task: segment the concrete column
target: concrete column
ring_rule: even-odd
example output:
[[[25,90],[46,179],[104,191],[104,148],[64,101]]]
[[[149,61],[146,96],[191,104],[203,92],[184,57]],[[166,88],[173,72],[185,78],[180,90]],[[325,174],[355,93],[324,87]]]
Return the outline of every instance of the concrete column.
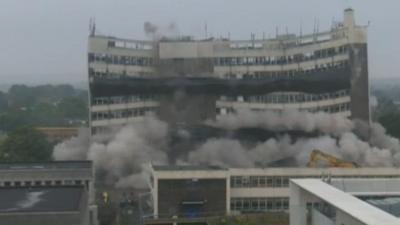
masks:
[[[354,28],[355,25],[354,10],[350,8],[346,9],[345,8],[344,15],[344,26],[350,29],[350,30]]]
[[[88,183],[89,187],[88,187],[89,203],[90,204],[95,204],[95,195],[96,191],[93,182],[94,184],[94,182],[90,180]],[[85,185],[85,183],[87,181],[83,181]]]
[[[230,215],[231,211],[230,206],[231,200],[231,196],[230,192],[231,188],[230,181],[230,176],[227,176],[226,181],[226,214],[229,215]]]
[[[158,177],[154,176],[154,172],[153,174],[154,184],[152,192],[153,202],[153,214],[154,218],[157,218],[158,216]]]
[[[300,187],[299,187],[295,184],[292,182],[290,182],[290,225],[307,225],[307,211],[306,206],[307,208],[306,200],[304,196],[304,194]]]

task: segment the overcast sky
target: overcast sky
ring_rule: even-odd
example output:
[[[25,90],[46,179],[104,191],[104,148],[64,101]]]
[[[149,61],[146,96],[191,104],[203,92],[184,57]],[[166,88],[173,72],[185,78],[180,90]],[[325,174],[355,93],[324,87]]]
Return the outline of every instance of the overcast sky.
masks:
[[[299,33],[300,22],[303,24],[303,32],[312,32],[315,17],[319,20],[321,30],[329,29],[332,19],[342,19],[343,11],[348,5],[355,9],[357,23],[366,25],[370,20],[369,37],[370,78],[387,77],[400,77],[400,24],[400,0],[243,0],[0,0],[0,84],[9,83],[31,83],[78,82],[87,80],[86,63],[88,26],[90,17],[96,17],[98,31],[103,34],[135,39],[146,38],[143,29],[143,23],[147,21],[166,27],[172,22],[177,25],[180,34],[193,35],[197,37],[204,37],[204,24],[208,23],[208,31],[217,37],[230,35],[231,39],[250,38],[251,31],[261,38],[263,33],[273,36],[277,25],[282,32],[288,28],[289,32]]]

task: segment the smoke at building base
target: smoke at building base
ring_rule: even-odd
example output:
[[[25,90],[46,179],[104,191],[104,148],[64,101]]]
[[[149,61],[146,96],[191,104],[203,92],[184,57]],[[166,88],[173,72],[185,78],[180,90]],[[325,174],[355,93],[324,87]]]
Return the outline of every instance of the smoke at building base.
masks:
[[[120,187],[127,187],[144,188],[147,183],[145,166],[150,163],[163,165],[170,164],[215,165],[225,167],[263,167],[278,166],[280,162],[290,159],[291,165],[280,165],[280,166],[305,167],[312,149],[318,149],[348,161],[355,162],[362,166],[370,167],[387,166],[397,166],[400,161],[400,144],[398,140],[386,134],[385,130],[381,125],[376,123],[369,124],[359,121],[354,121],[336,114],[283,111],[282,113],[243,111],[233,115],[229,115],[215,120],[212,126],[229,131],[222,135],[205,138],[195,141],[188,127],[173,128],[166,123],[152,116],[146,117],[143,121],[125,126],[107,135],[94,137],[90,143],[88,132],[81,132],[79,136],[55,146],[53,156],[55,160],[81,160],[86,159],[93,160],[96,168],[103,177],[105,182]],[[238,138],[233,138],[232,131],[251,127],[267,130],[280,131],[277,136],[267,138],[262,141],[245,141]],[[186,149],[175,149],[171,143],[173,138],[178,138],[180,142],[187,142]],[[294,130],[306,133],[317,132],[314,136],[292,135]],[[210,120],[205,123],[210,125]]]

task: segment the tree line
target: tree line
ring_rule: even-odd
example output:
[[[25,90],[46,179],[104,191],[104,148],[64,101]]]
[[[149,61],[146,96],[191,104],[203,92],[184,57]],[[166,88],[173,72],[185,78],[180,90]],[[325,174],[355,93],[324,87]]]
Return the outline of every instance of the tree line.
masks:
[[[87,104],[88,94],[86,90],[80,90],[76,89],[70,85],[42,85],[38,86],[14,85],[6,92],[0,92],[0,132],[8,132],[22,126],[75,126],[87,122],[88,118],[88,108]]]
[[[26,162],[47,161],[52,160],[52,155],[53,143],[49,143],[46,138],[42,133],[35,129],[35,127],[70,126],[81,126],[85,125],[88,119],[88,94],[86,90],[79,90],[70,85],[41,85],[37,86],[17,85],[12,85],[7,92],[0,92],[0,162]]]

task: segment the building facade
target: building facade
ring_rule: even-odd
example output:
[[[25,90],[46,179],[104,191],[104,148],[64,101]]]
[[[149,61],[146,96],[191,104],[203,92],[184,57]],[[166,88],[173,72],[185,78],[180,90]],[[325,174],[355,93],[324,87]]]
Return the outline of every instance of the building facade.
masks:
[[[80,129],[82,129],[78,127],[37,127],[36,129],[45,135],[47,140],[51,143],[58,143],[67,140],[71,139],[70,138],[78,136],[79,130]]]
[[[177,217],[182,218],[193,217],[193,218],[214,216],[219,215],[230,215],[265,212],[288,212],[289,208],[289,203],[290,191],[289,187],[290,179],[311,178],[320,179],[322,178],[327,179],[344,178],[356,181],[368,178],[400,178],[400,168],[233,168],[225,169],[214,167],[190,166],[152,166],[151,175],[151,197],[153,206],[152,219],[161,219]]]
[[[367,35],[366,26],[356,26],[353,9],[345,9],[343,22],[333,24],[331,29],[325,32],[316,32],[305,35],[278,35],[271,39],[254,39],[236,41],[222,38],[218,39],[194,40],[189,37],[174,39],[163,38],[152,41],[139,41],[96,35],[94,29],[89,38],[88,69],[90,85],[90,122],[93,133],[101,132],[111,126],[118,126],[140,120],[148,113],[156,113],[162,119],[173,122],[193,123],[235,112],[242,109],[280,111],[289,109],[313,112],[321,111],[369,121],[369,100]]]

